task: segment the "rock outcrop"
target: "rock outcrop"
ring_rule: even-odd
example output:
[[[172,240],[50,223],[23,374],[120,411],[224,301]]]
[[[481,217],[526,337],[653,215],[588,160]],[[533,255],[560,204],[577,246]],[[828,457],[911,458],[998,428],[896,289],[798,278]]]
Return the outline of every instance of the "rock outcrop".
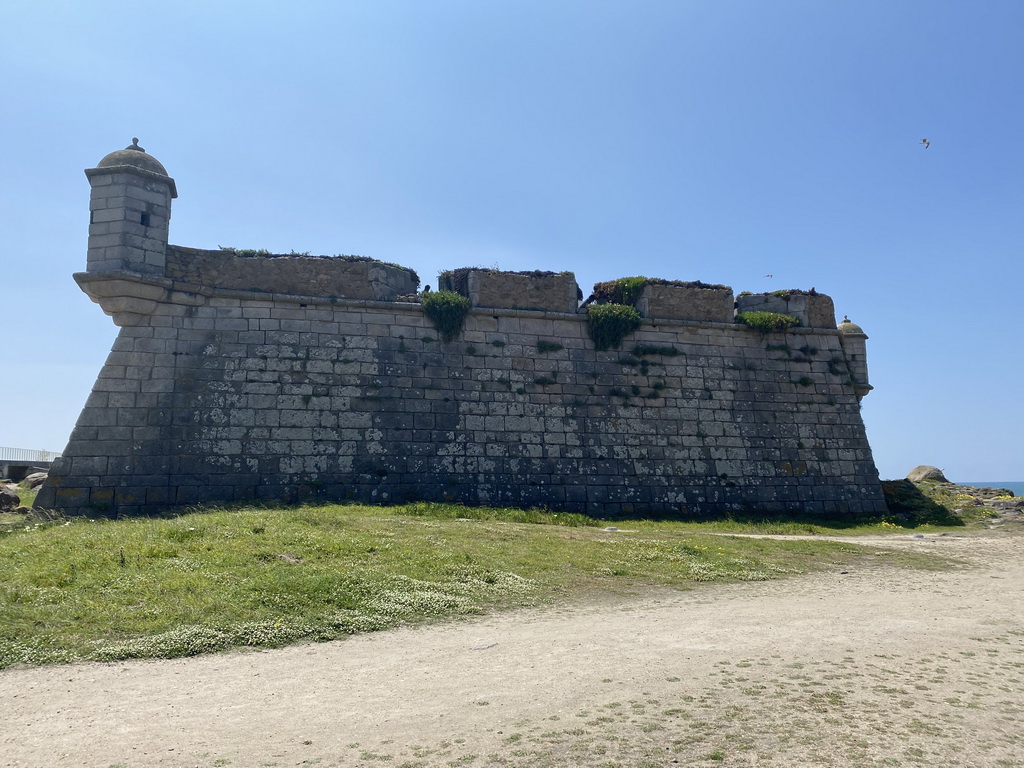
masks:
[[[997,527],[1006,523],[1024,523],[1024,497],[1017,497],[1010,489],[989,487],[978,487],[954,484],[945,479],[940,470],[927,466],[919,466],[907,476],[926,495],[944,506],[954,514],[971,519],[981,519],[988,527]],[[920,470],[930,470],[938,474],[941,480],[933,480],[934,474],[921,480],[913,480],[913,476]]]
[[[48,476],[48,472],[36,472],[26,476],[22,482],[27,485],[30,489],[34,489],[40,486],[45,481]]]
[[[5,486],[0,486],[0,512],[10,511],[19,506],[21,501],[19,496],[14,492]]]
[[[919,465],[910,471],[907,476],[907,479],[915,483],[925,481],[946,483],[950,482],[944,475],[942,470],[936,467],[928,465]]]

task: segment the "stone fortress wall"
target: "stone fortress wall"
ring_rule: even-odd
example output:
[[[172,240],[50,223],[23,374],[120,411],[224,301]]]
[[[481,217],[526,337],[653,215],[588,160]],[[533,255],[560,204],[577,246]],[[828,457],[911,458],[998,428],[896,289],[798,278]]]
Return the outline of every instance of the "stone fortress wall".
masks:
[[[647,285],[636,302],[644,322],[615,349],[599,351],[588,335],[586,309],[579,309],[573,275],[462,270],[442,275],[441,284],[466,294],[473,304],[458,335],[445,342],[419,304],[418,279],[410,270],[369,260],[240,254],[167,245],[167,223],[176,186],[157,161],[135,145],[107,156],[87,174],[94,190],[88,269],[74,277],[121,329],[68,443],[35,504],[76,514],[139,514],[204,502],[335,500],[382,502],[418,500],[547,507],[605,517],[710,513],[737,508],[770,512],[802,510],[839,516],[882,512],[885,507],[858,406],[868,386],[863,331],[849,321],[836,327],[831,299],[821,294],[733,296],[730,289],[699,284]],[[734,321],[736,303],[744,309],[781,309],[801,318],[801,327],[765,334]]]

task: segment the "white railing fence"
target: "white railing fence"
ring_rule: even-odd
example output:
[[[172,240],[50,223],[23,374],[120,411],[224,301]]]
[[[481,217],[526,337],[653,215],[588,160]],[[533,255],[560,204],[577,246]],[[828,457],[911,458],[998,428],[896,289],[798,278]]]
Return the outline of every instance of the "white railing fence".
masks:
[[[42,450],[36,450],[5,447],[0,446],[0,462],[51,462],[60,456],[61,453]]]

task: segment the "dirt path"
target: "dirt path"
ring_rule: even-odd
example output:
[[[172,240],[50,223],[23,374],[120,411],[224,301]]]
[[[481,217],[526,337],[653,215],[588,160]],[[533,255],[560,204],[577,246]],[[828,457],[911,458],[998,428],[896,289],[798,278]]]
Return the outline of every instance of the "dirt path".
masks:
[[[1024,760],[1024,537],[994,534],[983,537],[935,536],[856,541],[871,546],[900,546],[962,558],[964,565],[941,573],[870,567],[766,583],[705,586],[691,592],[654,591],[604,604],[506,614],[468,623],[391,631],[334,643],[170,661],[78,665],[0,672],[0,765],[9,766],[356,766],[801,766],[1023,766]]]

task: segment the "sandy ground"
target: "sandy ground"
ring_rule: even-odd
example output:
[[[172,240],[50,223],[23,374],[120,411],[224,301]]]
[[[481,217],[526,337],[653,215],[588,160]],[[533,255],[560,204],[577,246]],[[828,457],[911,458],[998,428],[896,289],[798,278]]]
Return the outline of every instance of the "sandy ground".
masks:
[[[934,536],[857,540],[873,548],[898,546],[960,558],[960,565],[945,571],[904,570],[866,564],[849,572],[818,574],[765,583],[703,586],[687,593],[663,590],[564,607],[510,613],[467,622],[359,636],[340,642],[190,659],[8,670],[0,674],[0,765],[9,766],[406,766],[889,766],[1024,766],[1024,537],[995,532],[982,536]]]

